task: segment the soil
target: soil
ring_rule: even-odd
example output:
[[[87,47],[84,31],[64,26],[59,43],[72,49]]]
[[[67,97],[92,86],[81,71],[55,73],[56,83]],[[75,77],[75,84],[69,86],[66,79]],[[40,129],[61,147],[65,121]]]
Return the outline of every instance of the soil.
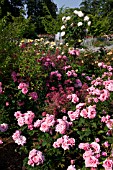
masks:
[[[17,149],[18,145],[14,143],[14,141],[10,138],[4,138],[3,140],[2,138],[3,144],[0,145],[0,170],[24,170],[26,169],[22,166],[23,162],[23,159],[24,157],[16,152],[15,153],[15,149]]]

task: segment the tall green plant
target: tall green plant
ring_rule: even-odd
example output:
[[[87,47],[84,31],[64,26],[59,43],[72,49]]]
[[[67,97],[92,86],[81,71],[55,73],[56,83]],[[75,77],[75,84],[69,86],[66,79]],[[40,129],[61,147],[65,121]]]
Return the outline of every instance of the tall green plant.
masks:
[[[25,19],[23,16],[17,17],[16,18],[11,16],[9,13],[8,15],[1,19],[0,22],[0,56],[0,70],[3,72],[9,72],[9,70],[13,68],[13,62],[14,64],[21,51],[20,47],[18,46],[20,41],[23,37],[28,36],[28,37],[35,34],[34,33],[35,28],[33,24],[30,24],[30,19]],[[13,23],[8,20],[9,17],[12,18]]]

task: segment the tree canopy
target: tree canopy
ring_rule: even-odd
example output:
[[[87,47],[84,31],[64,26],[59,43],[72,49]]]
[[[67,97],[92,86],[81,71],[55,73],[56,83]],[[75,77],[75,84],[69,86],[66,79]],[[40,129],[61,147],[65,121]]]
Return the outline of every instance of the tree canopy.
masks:
[[[113,32],[113,0],[83,0],[81,4],[80,5],[80,9],[84,12],[88,14],[92,15],[92,21],[94,17],[94,22],[96,17],[96,22],[99,22],[98,24],[96,23],[96,25],[101,25],[105,26],[102,28],[106,27],[108,32]],[[104,30],[106,33],[105,29]]]

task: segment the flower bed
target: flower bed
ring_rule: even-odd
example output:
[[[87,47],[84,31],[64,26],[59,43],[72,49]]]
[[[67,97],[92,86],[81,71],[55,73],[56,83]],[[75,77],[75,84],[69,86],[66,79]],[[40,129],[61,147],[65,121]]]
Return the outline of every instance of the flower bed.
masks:
[[[65,44],[60,46],[56,46],[55,43],[50,42],[46,42],[41,39],[40,40],[30,41],[26,44],[22,41],[20,45],[20,54],[15,54],[13,63],[9,64],[9,71],[1,70],[0,75],[0,103],[1,101],[0,110],[0,143],[2,147],[5,143],[4,137],[10,137],[15,143],[17,147],[16,151],[20,154],[24,153],[23,167],[29,170],[57,170],[61,169],[74,170],[85,170],[89,169],[94,170],[99,169],[112,170],[113,166],[113,144],[113,132],[113,82],[113,52],[102,49],[93,53],[91,51],[79,52],[79,50]]]

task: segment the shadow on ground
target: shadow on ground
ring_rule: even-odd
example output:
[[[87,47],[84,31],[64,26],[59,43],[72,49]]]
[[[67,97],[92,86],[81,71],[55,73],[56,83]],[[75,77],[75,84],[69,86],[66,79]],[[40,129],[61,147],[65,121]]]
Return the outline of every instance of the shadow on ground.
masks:
[[[23,160],[23,156],[19,155],[16,151],[15,153],[15,149],[17,149],[17,144],[16,144],[9,138],[7,139],[2,140],[4,141],[4,144],[0,145],[0,170],[25,170],[24,166],[23,168],[22,166]]]

